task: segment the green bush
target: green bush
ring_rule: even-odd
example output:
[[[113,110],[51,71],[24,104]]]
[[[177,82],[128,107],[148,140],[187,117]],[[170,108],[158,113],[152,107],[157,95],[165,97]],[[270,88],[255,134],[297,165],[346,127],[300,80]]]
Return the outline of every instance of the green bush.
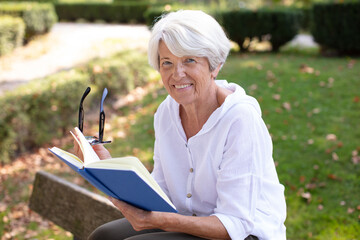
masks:
[[[0,126],[1,124],[0,136],[1,140],[0,145],[0,158],[2,162],[7,162],[12,157],[19,153],[23,152],[50,141],[53,137],[62,136],[64,132],[69,125],[74,125],[75,118],[71,117],[77,112],[79,98],[87,85],[87,79],[86,75],[74,71],[58,74],[54,76],[39,80],[33,81],[23,86],[16,90],[1,96],[0,103],[2,110],[0,113]]]
[[[24,20],[26,26],[25,35],[25,40],[26,42],[30,40],[35,36],[41,34],[48,32],[51,28],[57,21],[57,17],[54,8],[52,4],[44,3],[38,3],[32,2],[34,3],[27,2],[17,3],[5,2],[0,4],[0,15],[10,15],[20,17]]]
[[[120,2],[118,3],[56,3],[55,6],[56,12],[60,20],[74,21],[78,19],[84,19],[88,21],[103,20],[107,22],[132,23],[145,23],[144,13],[148,7],[148,2]]]
[[[126,51],[118,54],[114,58],[102,59],[96,60],[88,65],[88,71],[90,74],[91,83],[97,86],[102,90],[106,86],[109,90],[109,95],[114,94],[125,94],[137,87],[145,84],[149,79],[149,77],[154,70],[150,67],[147,61],[146,53],[140,53],[137,51]]]
[[[95,60],[87,65],[65,72],[61,72],[42,79],[34,80],[19,88],[0,96],[0,105],[2,109],[0,113],[0,162],[8,162],[13,157],[20,153],[30,150],[34,147],[38,147],[45,143],[49,143],[52,139],[64,136],[77,122],[78,107],[80,99],[87,86],[92,86],[92,92],[87,98],[86,102],[90,103],[92,98],[99,98],[104,87],[108,87],[110,99],[113,95],[126,94],[135,87],[140,86],[147,82],[154,76],[154,72],[148,64],[146,54],[138,51],[127,51],[110,58]]]
[[[59,1],[57,0],[24,0],[26,1],[22,0],[0,0],[0,2],[33,2],[48,3],[53,3]]]
[[[151,28],[156,21],[158,17],[159,17],[164,14],[169,13],[169,11],[166,11],[163,6],[160,6],[156,7],[151,7],[147,9],[147,10],[144,14],[145,22],[148,27]]]
[[[153,25],[161,15],[166,14],[170,12],[181,10],[200,10],[205,12],[211,15],[215,18],[217,18],[217,13],[216,9],[214,9],[208,6],[200,5],[189,5],[191,4],[185,5],[177,3],[173,3],[171,4],[163,4],[153,5],[147,9],[147,10],[144,14],[146,25],[151,29]]]
[[[221,14],[221,23],[231,39],[237,43],[242,51],[247,51],[247,46],[243,44],[247,38],[250,39],[257,38],[261,40],[264,36],[268,36],[269,40],[272,45],[272,51],[278,51],[280,47],[292,39],[298,32],[300,28],[301,14],[300,12],[292,9],[266,9],[252,10],[244,9],[240,10],[223,11]]]
[[[311,32],[316,42],[320,44],[325,52],[330,49],[333,49],[337,51],[341,54],[360,54],[360,2],[344,3],[341,4],[337,3],[317,4],[313,6],[313,24]]]
[[[21,18],[8,16],[0,16],[0,56],[10,52],[17,47],[21,46],[23,42],[23,39],[25,31],[25,26],[24,22]]]

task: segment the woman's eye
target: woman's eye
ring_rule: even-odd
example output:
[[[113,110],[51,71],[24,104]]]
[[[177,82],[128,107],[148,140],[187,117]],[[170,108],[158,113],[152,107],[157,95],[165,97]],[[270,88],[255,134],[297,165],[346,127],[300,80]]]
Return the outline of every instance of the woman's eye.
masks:
[[[163,61],[162,64],[164,66],[168,66],[172,64],[170,61]]]
[[[186,63],[191,63],[195,62],[195,59],[191,58],[187,58],[189,59],[186,59]]]

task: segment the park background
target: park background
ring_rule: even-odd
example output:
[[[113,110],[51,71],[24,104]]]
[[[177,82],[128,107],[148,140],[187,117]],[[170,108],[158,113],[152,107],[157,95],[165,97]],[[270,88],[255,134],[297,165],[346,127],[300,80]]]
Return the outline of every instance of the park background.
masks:
[[[85,131],[90,135],[97,135],[98,99],[104,87],[109,88],[109,95],[105,102],[106,121],[105,138],[113,141],[109,148],[113,156],[133,155],[141,159],[147,168],[151,171],[154,134],[153,129],[153,115],[157,107],[166,96],[158,74],[148,66],[146,56],[147,30],[157,16],[164,12],[180,9],[202,9],[217,18],[233,42],[233,49],[218,78],[238,83],[260,102],[264,118],[274,142],[274,158],[280,180],[284,185],[287,204],[287,218],[286,222],[288,239],[360,239],[360,176],[359,172],[360,130],[358,124],[360,117],[360,69],[359,65],[360,41],[360,1],[273,0],[241,1],[224,0],[182,1],[74,1],[70,0],[48,1],[43,0],[25,3],[18,1],[0,1],[0,105],[2,109],[0,115],[0,239],[71,239],[72,235],[29,209],[28,204],[36,171],[45,170],[96,192],[91,186],[48,152],[47,147],[57,146],[72,151],[72,140],[69,132],[77,123],[78,102],[85,88],[91,85],[92,91],[85,103]],[[40,66],[26,68],[26,63],[35,62],[48,54],[62,42],[51,33],[60,26],[67,28],[96,26],[100,29],[120,24],[125,34],[119,36],[100,37],[88,33],[89,39],[98,38],[92,46],[86,40],[77,45],[76,38],[67,37],[74,42],[68,45],[69,51],[58,52],[55,59],[45,58]],[[313,38],[316,44],[299,44],[293,39],[299,35]],[[145,34],[131,35],[131,29],[138,29]],[[63,57],[67,63],[58,64],[50,65]],[[79,48],[84,56],[77,58]]]

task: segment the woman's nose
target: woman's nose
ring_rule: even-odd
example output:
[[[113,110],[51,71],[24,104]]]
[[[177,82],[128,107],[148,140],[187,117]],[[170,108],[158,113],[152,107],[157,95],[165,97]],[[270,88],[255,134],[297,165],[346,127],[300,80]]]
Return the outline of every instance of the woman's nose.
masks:
[[[185,71],[184,67],[182,63],[179,63],[175,65],[174,69],[173,76],[176,80],[180,80],[182,78],[186,75],[185,72]]]

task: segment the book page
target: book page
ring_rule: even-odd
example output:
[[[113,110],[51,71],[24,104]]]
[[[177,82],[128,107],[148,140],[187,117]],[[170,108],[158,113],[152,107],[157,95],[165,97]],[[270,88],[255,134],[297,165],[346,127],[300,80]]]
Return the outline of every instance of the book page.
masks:
[[[54,148],[51,148],[51,151],[63,158],[66,161],[72,164],[78,168],[81,169],[83,168],[83,162],[76,156],[75,155],[65,151],[56,147],[52,147]]]
[[[72,135],[75,137],[75,140],[79,140],[80,143],[80,147],[83,153],[84,161],[84,166],[86,166],[91,163],[94,162],[100,161],[100,159],[95,152],[90,144],[86,139],[82,132],[77,128],[79,127],[75,127],[75,132],[79,139],[76,138],[76,136]]]

